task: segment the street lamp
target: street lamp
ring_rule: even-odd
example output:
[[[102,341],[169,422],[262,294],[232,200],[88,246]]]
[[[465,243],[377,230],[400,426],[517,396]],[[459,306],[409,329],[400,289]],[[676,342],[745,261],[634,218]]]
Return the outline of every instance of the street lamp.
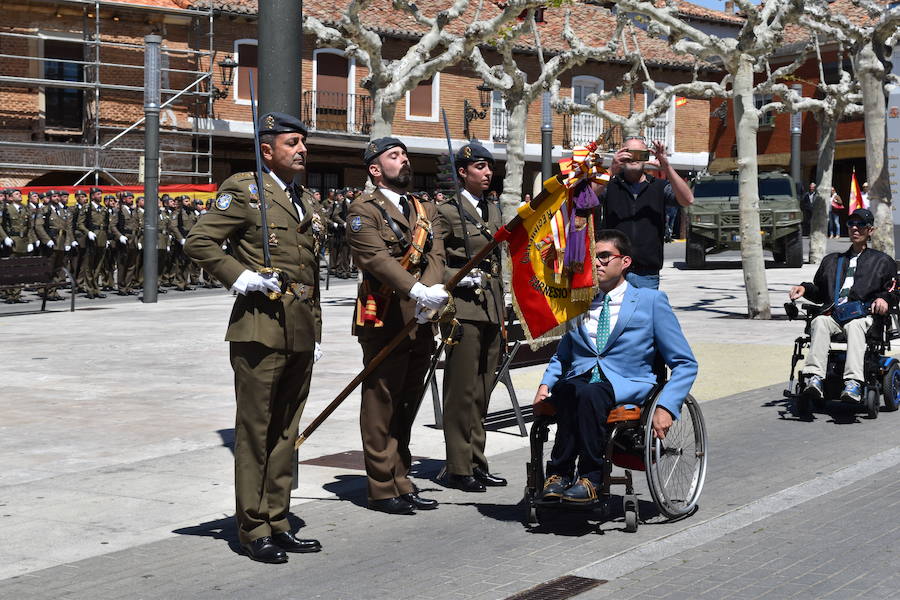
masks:
[[[464,99],[464,135],[466,139],[473,139],[469,126],[470,122],[479,119],[485,119],[487,115],[487,111],[491,105],[491,96],[493,91],[490,86],[483,82],[476,88],[478,91],[481,111],[477,110],[476,107],[469,103],[468,99]]]
[[[225,90],[219,90],[216,86],[212,86],[211,93],[214,100],[222,99],[227,97],[229,88],[232,86],[234,70],[239,64],[233,59],[231,55],[227,55],[225,59],[217,63],[221,71],[221,79]]]

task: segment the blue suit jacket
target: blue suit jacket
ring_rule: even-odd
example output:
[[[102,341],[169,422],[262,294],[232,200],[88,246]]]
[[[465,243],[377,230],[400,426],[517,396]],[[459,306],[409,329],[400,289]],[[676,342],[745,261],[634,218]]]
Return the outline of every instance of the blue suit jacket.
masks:
[[[547,368],[541,382],[551,388],[560,380],[579,376],[591,370],[597,363],[614,390],[616,403],[642,404],[657,381],[652,369],[655,353],[659,351],[672,373],[661,394],[660,404],[678,418],[684,398],[689,393],[697,374],[698,366],[665,294],[657,290],[645,288],[636,288],[628,284],[615,327],[611,332],[605,347],[599,354],[582,322],[574,329],[565,334]]]

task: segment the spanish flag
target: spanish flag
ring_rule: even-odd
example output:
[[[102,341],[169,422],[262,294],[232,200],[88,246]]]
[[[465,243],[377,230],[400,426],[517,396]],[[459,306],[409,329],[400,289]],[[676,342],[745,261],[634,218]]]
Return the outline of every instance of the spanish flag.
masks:
[[[848,206],[849,208],[849,214],[851,214],[858,209],[865,208],[864,205],[861,191],[854,169],[852,173],[850,189],[849,202]]]

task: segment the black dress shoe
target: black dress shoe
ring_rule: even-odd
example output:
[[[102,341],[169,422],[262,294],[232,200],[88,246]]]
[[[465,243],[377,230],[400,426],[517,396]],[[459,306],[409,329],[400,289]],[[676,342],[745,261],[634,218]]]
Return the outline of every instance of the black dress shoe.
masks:
[[[438,501],[433,499],[428,499],[420,497],[416,491],[406,494],[402,494],[400,498],[412,505],[415,509],[424,510],[430,510],[438,508]]]
[[[115,293],[119,296],[128,296],[129,294],[128,292],[124,291],[119,291]]]
[[[167,290],[160,288],[158,288],[157,293],[160,294],[166,294],[167,292]]]
[[[96,298],[106,298],[107,296],[107,295],[101,292],[101,293],[94,294]]]
[[[499,487],[506,486],[508,483],[506,479],[493,475],[485,470],[484,470],[479,467],[473,467],[473,477],[484,485],[490,487]]]
[[[562,502],[583,503],[581,504],[596,502],[598,499],[595,486],[589,479],[582,477],[562,494]]]
[[[290,532],[281,532],[272,535],[272,542],[277,546],[287,552],[302,553],[307,553],[318,552],[322,549],[319,541],[314,539],[300,539]]]
[[[279,547],[274,544],[272,538],[268,536],[264,536],[242,546],[246,554],[253,560],[260,562],[272,564],[280,564],[288,562],[287,554]]]
[[[371,510],[387,513],[387,514],[408,515],[414,514],[414,505],[399,497],[385,499],[373,500],[368,500],[368,508]]]
[[[446,487],[457,489],[468,492],[485,492],[485,486],[471,475],[459,475],[445,472],[435,480],[440,484]]]

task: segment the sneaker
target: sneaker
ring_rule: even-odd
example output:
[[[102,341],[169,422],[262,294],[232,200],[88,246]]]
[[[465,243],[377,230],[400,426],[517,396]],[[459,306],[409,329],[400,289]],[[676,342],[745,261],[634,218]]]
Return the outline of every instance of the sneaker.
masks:
[[[559,500],[563,495],[567,488],[571,486],[571,481],[567,478],[556,475],[552,475],[545,480],[541,496],[542,500]]]
[[[806,380],[806,385],[802,393],[805,398],[811,401],[816,402],[822,401],[824,398],[824,392],[823,381],[821,377],[814,375],[809,375]]]
[[[847,379],[844,383],[844,388],[841,394],[841,401],[847,403],[861,403],[862,386],[861,383],[855,380]]]

